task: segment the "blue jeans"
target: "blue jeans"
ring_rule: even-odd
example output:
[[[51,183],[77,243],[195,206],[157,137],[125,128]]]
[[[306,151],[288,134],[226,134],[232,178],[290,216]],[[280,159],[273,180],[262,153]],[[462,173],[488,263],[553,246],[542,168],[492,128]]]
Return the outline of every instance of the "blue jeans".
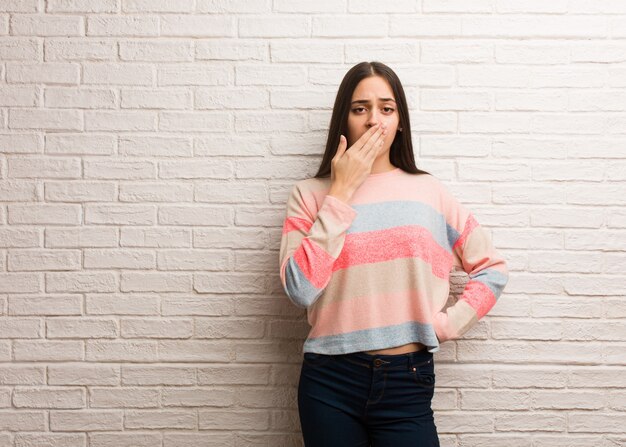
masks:
[[[335,355],[329,355],[305,352],[303,358],[298,388],[298,407],[301,427],[305,447],[410,447],[439,447],[439,440],[431,406],[435,383],[434,362],[433,355],[424,348],[420,351],[394,355],[371,355],[363,352]]]

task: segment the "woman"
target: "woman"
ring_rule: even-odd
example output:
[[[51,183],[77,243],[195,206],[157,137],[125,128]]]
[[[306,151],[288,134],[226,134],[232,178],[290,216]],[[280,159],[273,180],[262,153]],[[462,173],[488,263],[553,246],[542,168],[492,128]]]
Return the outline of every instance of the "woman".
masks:
[[[280,249],[280,277],[287,296],[297,307],[306,308],[311,330],[305,342],[298,392],[298,409],[306,447],[409,446],[440,446],[431,406],[435,382],[433,354],[443,342],[460,337],[492,308],[509,278],[506,262],[493,246],[489,234],[437,178],[415,166],[406,98],[398,76],[387,66],[378,62],[362,62],[350,69],[342,81],[334,105],[324,157],[316,176],[296,183],[289,196]],[[449,272],[454,268],[462,268],[470,278],[456,304],[444,309],[449,293]]]

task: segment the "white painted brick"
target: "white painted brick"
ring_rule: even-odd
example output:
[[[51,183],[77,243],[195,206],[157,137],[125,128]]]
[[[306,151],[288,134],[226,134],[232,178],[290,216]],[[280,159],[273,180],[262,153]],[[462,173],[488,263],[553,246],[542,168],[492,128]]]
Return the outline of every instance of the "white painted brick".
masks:
[[[6,181],[0,181],[0,201],[18,201],[23,202],[36,201],[38,198],[37,184],[33,181],[13,180]]]
[[[44,63],[6,63],[6,80],[10,83],[35,83],[58,84],[78,84],[80,75],[80,65],[75,63],[53,62],[46,62]],[[38,111],[45,114],[45,111]],[[30,112],[35,113],[32,109]]]
[[[8,122],[11,129],[44,129],[53,131],[74,130],[83,130],[83,118],[82,113],[78,110],[64,110],[12,109],[9,114],[9,118]]]
[[[191,108],[192,100],[191,92],[187,90],[175,89],[134,89],[132,90],[122,90],[121,95],[121,107],[132,109],[182,109]]]
[[[210,88],[199,88],[195,90],[194,105],[196,109],[207,109],[220,110],[224,108],[233,109],[257,107],[262,108],[266,107],[269,103],[269,98],[266,92],[261,92],[250,89],[243,91],[241,89],[233,90],[229,90]],[[299,96],[296,92],[291,91],[287,92],[274,92],[271,100],[280,99],[273,104],[277,105],[282,103],[290,107],[294,107],[294,102],[287,103],[288,99],[302,103],[306,100],[310,100],[313,95],[307,92]]]
[[[77,294],[73,295],[56,295],[34,296],[25,296],[21,295],[9,296],[8,301],[8,315],[81,315],[82,307],[82,296]]]
[[[238,275],[215,273],[210,275],[204,274],[194,274],[194,290],[201,293],[236,293],[235,289],[245,293],[263,293],[267,291],[266,288],[267,276],[261,275],[254,275],[246,274]]]
[[[123,292],[187,292],[191,291],[192,278],[190,274],[182,273],[129,273],[121,273],[121,279],[120,290]]]
[[[85,409],[81,410],[54,410],[50,411],[50,429],[54,431],[77,431],[81,432],[121,430],[123,426],[123,412],[119,410],[96,410]]]
[[[68,447],[72,446],[79,447],[86,447],[86,437],[83,433],[76,434],[58,433],[45,432],[41,433],[17,433],[15,436],[15,447],[35,447],[44,445],[48,447]]]
[[[8,362],[11,361],[13,356],[11,342],[11,341],[6,340],[8,341],[1,341],[0,344],[0,360],[4,362]]]
[[[15,407],[22,408],[42,408],[71,409],[86,408],[86,403],[85,390],[82,388],[74,388],[48,387],[46,388],[17,388],[14,392],[12,402]]]
[[[41,237],[41,233],[38,229],[20,228],[4,228],[0,227],[0,247],[9,248],[22,248],[37,247],[41,246],[43,238]]]
[[[183,62],[193,60],[193,43],[189,41],[167,40],[166,39],[152,42],[148,41],[131,40],[119,42],[119,56],[122,61],[138,61],[161,62]]]
[[[85,222],[88,224],[105,224],[128,225],[150,225],[156,223],[156,207],[147,205],[94,205],[85,205]]]
[[[266,430],[269,428],[270,416],[268,412],[256,410],[236,410],[228,412],[221,410],[198,410],[199,427],[201,430],[210,429],[227,429],[236,430],[236,426],[245,426],[252,430]]]
[[[24,411],[4,410],[0,410],[0,430],[7,431],[41,431],[45,430],[47,416],[45,411]]]
[[[44,44],[44,49],[47,61],[104,61],[115,60],[117,56],[117,43],[111,39],[89,38],[47,38]]]
[[[232,171],[231,164],[227,163],[226,164],[208,160],[206,161],[199,160],[195,161],[188,161],[164,161],[159,163],[159,177],[166,179],[183,179],[206,178],[223,178],[230,175]]]
[[[63,15],[51,15],[13,14],[10,19],[10,29],[12,35],[41,36],[79,36],[83,34],[84,28],[83,17],[79,16]]]
[[[46,107],[58,108],[105,109],[110,109],[116,107],[116,95],[115,91],[111,89],[81,88],[81,89],[57,87],[45,88],[45,103]]]
[[[134,161],[98,160],[86,160],[84,163],[84,172],[85,178],[104,179],[121,179],[125,180],[146,179],[155,178],[156,170],[154,163],[147,161]]]
[[[239,39],[235,40],[227,38],[212,38],[209,40],[197,40],[195,46],[195,60],[256,60],[260,61],[265,59],[267,44],[261,41],[248,41]],[[247,3],[247,6],[252,6],[257,4]]]
[[[105,202],[115,201],[116,195],[115,183],[109,182],[44,182],[44,196],[47,201],[56,202],[96,202],[100,201]]]
[[[159,208],[158,219],[158,223],[162,225],[188,225],[203,226],[210,225],[225,226],[231,224],[233,220],[233,215],[232,210],[225,207],[209,206],[182,206],[164,205]]]
[[[39,43],[38,39],[24,38],[14,38],[0,37],[0,57],[4,60],[19,60],[31,62],[31,63],[41,59],[43,51],[42,48],[43,45]]]
[[[156,320],[143,318],[141,319],[133,318],[134,319],[124,318],[120,320],[121,326],[121,336],[124,338],[190,338],[193,334],[193,321],[190,319],[160,319]]]
[[[153,251],[143,250],[115,249],[84,249],[84,269],[154,269],[157,265],[155,253]]]
[[[152,157],[181,157],[193,155],[193,143],[191,139],[186,137],[156,137],[148,136],[134,137],[131,136],[127,137],[120,137],[119,144],[119,154],[125,156]]]
[[[159,315],[159,298],[155,295],[139,295],[124,293],[125,294],[105,293],[103,294],[86,294],[85,303],[85,313],[95,315],[108,315],[112,314],[131,315]]]
[[[64,154],[97,155],[112,155],[115,149],[115,138],[109,135],[75,134],[48,134],[45,138],[45,150],[47,154]]]
[[[123,63],[109,63],[99,62],[89,63],[87,62],[83,64],[83,84],[89,84],[130,85],[134,85],[141,86],[152,85],[154,75],[152,67],[147,64]]]
[[[153,385],[194,385],[197,383],[196,376],[196,371],[195,367],[161,366],[156,366],[126,365],[122,367],[122,384],[127,386],[132,385],[140,386]]]
[[[0,384],[5,385],[42,385],[46,383],[45,367],[41,366],[22,365],[14,364],[4,364],[0,366]]]
[[[118,231],[112,227],[82,227],[80,228],[46,228],[45,233],[45,247],[50,248],[69,248],[98,247],[116,247],[118,239]]]
[[[220,113],[210,112],[165,112],[159,112],[159,130],[166,131],[186,132],[190,131],[201,132],[221,132],[223,129],[233,127],[230,123],[230,118],[226,115]]]
[[[90,361],[125,362],[135,362],[139,361],[150,362],[157,360],[157,343],[150,341],[113,341],[87,340],[86,345],[86,360]]]
[[[43,137],[30,133],[25,133],[23,134],[17,133],[0,135],[0,152],[9,153],[41,153],[43,148]]]
[[[270,15],[261,15],[253,16],[245,15],[241,16],[238,22],[238,33],[239,37],[262,37],[269,38],[273,37],[294,38],[309,36],[316,37],[322,35],[348,36],[337,29],[333,29],[334,32],[339,32],[341,34],[318,34],[324,30],[328,31],[330,26],[334,28],[335,22],[330,19],[325,17],[319,20],[313,19],[313,24],[310,18],[303,15],[291,15],[290,14],[273,17]],[[360,16],[358,20],[360,21],[363,27],[368,27],[374,22],[365,20],[368,16]],[[343,22],[339,28],[343,30],[350,28],[349,23],[350,19],[347,17],[342,17]],[[373,28],[368,32],[378,36],[381,31],[377,31]],[[381,26],[376,26],[377,29],[382,30]],[[354,23],[356,23],[356,18],[354,18]]]
[[[74,292],[78,293],[83,292],[112,292],[116,290],[117,278],[113,272],[97,272],[93,273],[85,272],[72,272],[70,273],[46,273],[46,292],[59,292],[63,293]]]
[[[213,271],[220,270],[222,271],[231,269],[231,257],[227,254],[219,251],[203,250],[192,250],[186,249],[184,250],[162,250],[157,255],[157,264],[159,270],[208,270]]]
[[[199,228],[194,230],[193,239],[193,244],[194,248],[237,248],[260,249],[264,247],[265,243],[263,240],[266,234],[265,230],[251,229],[236,229],[238,230],[217,228],[203,229]]]
[[[184,247],[191,247],[191,230],[184,228],[160,228],[156,227],[148,228],[134,228],[130,227],[121,229],[120,244],[123,247],[148,247],[161,248]]]
[[[157,70],[157,82],[159,86],[211,85],[225,85],[234,83],[234,78],[230,72],[221,67],[215,65],[215,63],[208,65],[204,65],[201,63],[189,64],[179,63],[174,65],[163,64]]]
[[[24,157],[20,158],[8,158],[8,167],[9,177],[16,178],[38,178],[42,177],[49,178],[80,178],[81,174],[81,160],[78,158],[42,157]]]
[[[4,273],[0,272],[0,293],[36,293],[43,290],[43,282],[41,277],[39,274],[29,273]]]
[[[163,437],[163,447],[193,447],[201,444],[205,442],[207,435],[204,433],[210,433],[211,441],[217,445],[229,446],[234,445],[235,441],[234,432],[226,433],[220,430],[210,432],[188,433],[183,433],[167,432]],[[296,445],[299,441],[295,441],[301,439],[301,435],[296,435],[292,437],[297,440],[290,441],[290,445]]]
[[[81,254],[80,250],[50,250],[30,249],[28,250],[10,250],[8,253],[8,262],[7,267],[9,271],[28,271],[81,270]]]
[[[62,341],[35,341],[15,340],[13,347],[13,356],[14,360],[19,362],[28,361],[36,361],[40,362],[51,361],[80,361],[84,360],[84,342],[74,340]]]
[[[39,6],[37,0],[4,0],[0,6],[0,11],[5,12],[26,12],[33,13],[39,11]]]
[[[126,13],[151,12],[173,13],[178,12],[192,12],[194,9],[194,0],[126,0],[122,5],[122,11]]]
[[[90,447],[149,447],[161,444],[161,434],[157,432],[153,433],[149,432],[142,432],[134,433],[129,431],[116,433],[114,432],[95,432],[89,434]]]
[[[163,390],[162,401],[164,406],[185,407],[227,406],[231,406],[235,404],[235,394],[232,390],[218,389],[213,389],[191,388],[190,387],[180,388],[169,387]]]
[[[159,18],[156,16],[140,16],[134,15],[129,17],[106,16],[91,16],[87,18],[87,36],[93,36],[159,36]]]
[[[168,340],[163,340],[158,342],[158,352],[159,360],[167,362],[185,362],[189,361],[202,362],[228,362],[234,359],[234,355],[233,348],[211,341],[202,341],[188,340],[182,341],[176,340],[172,341]]]
[[[119,388],[115,389],[107,386],[107,388],[92,388],[90,391],[90,408],[155,408],[159,406],[160,391],[156,388]]]
[[[193,185],[189,184],[167,182],[151,183],[144,182],[135,184],[120,184],[119,200],[123,202],[189,202],[193,201]]]
[[[179,410],[160,409],[158,410],[129,410],[125,411],[124,424],[124,429],[193,429],[197,428],[197,415],[195,410]]]
[[[0,89],[0,105],[4,106],[25,107],[33,107],[36,105],[37,97],[37,92],[33,87],[11,86],[2,86]]]
[[[97,3],[90,0],[47,0],[46,10],[49,12],[76,12],[99,13],[114,13],[118,11],[118,0],[99,0]]]
[[[115,319],[93,318],[48,318],[46,321],[46,338],[50,339],[57,338],[115,338],[118,334],[117,325]]]
[[[84,111],[85,121],[85,130],[90,131],[151,131],[156,130],[156,113],[147,111],[134,111],[130,112],[118,111],[94,111]]]
[[[209,15],[186,15],[166,14],[161,16],[160,25],[160,32],[161,36],[174,37],[186,36],[201,37],[234,37],[238,35],[237,30],[237,22],[233,17],[223,14],[213,16]],[[239,30],[239,36],[242,36],[241,32],[245,27],[245,22]],[[258,27],[260,23],[254,25]]]
[[[214,339],[231,338],[243,338],[258,339],[263,338],[265,331],[265,324],[260,320],[236,318],[238,319],[223,320],[210,318],[196,318],[195,323],[194,337],[199,338],[210,338]]]
[[[120,385],[120,367],[117,365],[104,364],[74,363],[67,363],[63,364],[51,364],[48,368],[48,383],[52,385],[70,385],[111,386]]]
[[[0,338],[6,339],[13,338],[21,339],[24,338],[41,338],[43,333],[42,328],[42,320],[35,318],[10,318],[0,317]]]

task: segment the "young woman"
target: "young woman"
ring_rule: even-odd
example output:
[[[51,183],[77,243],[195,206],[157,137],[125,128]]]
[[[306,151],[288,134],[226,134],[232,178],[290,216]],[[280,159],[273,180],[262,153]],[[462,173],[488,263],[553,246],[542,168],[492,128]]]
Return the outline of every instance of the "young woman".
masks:
[[[509,278],[506,262],[493,246],[488,232],[478,223],[470,210],[463,206],[437,178],[415,166],[408,110],[403,88],[395,72],[380,62],[361,62],[349,70],[341,82],[334,105],[324,157],[316,176],[295,183],[289,196],[280,249],[280,276],[285,292],[294,305],[306,309],[311,330],[305,342],[298,392],[299,417],[306,447],[440,446],[431,406],[435,382],[433,354],[443,342],[460,337],[493,307]],[[444,309],[449,293],[449,272],[454,268],[464,269],[470,278],[456,304]]]

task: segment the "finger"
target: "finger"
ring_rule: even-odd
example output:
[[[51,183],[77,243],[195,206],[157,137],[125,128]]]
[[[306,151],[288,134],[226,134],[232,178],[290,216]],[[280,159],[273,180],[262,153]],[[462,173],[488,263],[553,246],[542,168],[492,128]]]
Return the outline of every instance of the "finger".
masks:
[[[384,129],[380,128],[380,129],[376,131],[364,145],[361,150],[368,152],[372,149],[379,139],[384,139],[385,135],[383,132]]]
[[[376,158],[381,152],[385,142],[384,138],[381,138],[375,142],[365,155],[367,159],[371,158],[372,160]]]
[[[381,126],[379,122],[378,124],[377,124],[373,126],[365,132],[361,136],[355,143],[354,146],[360,149],[368,141],[371,136],[375,134],[380,128]]]
[[[369,138],[363,145],[360,149],[366,151],[370,149],[378,140],[380,138],[383,136],[383,130],[385,130],[381,127],[372,135]]]
[[[347,147],[347,142],[346,138],[342,135],[340,135],[340,140],[336,154],[336,155],[339,159],[343,154],[345,151]]]

